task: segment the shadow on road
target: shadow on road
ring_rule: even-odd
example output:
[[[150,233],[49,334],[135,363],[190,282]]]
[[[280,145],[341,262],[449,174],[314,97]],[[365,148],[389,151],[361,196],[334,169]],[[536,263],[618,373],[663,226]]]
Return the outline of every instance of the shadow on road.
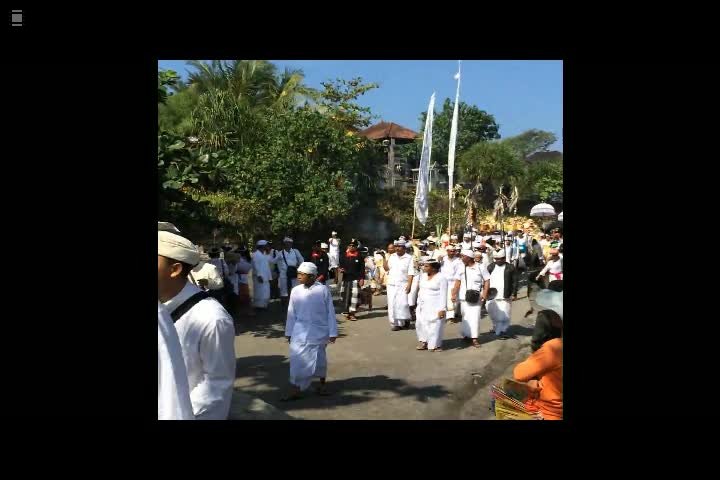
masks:
[[[391,392],[395,395],[403,397],[412,397],[417,401],[424,403],[433,398],[445,397],[451,392],[445,388],[438,385],[419,387],[412,386],[403,380],[380,375],[365,377],[357,377],[333,381],[329,379],[327,386],[330,396],[319,396],[313,391],[317,381],[303,394],[303,398],[288,403],[279,401],[287,392],[289,383],[289,365],[287,357],[278,355],[254,356],[237,359],[236,364],[236,377],[245,379],[247,384],[239,389],[245,391],[282,410],[289,411],[296,409],[328,409],[371,401],[384,392]],[[255,387],[264,387],[258,391],[250,392],[249,389]]]
[[[456,350],[468,348],[473,348],[471,342],[467,341],[461,337],[457,338],[447,339],[443,341],[442,348],[445,350]],[[497,339],[493,333],[489,332],[479,334],[478,341],[482,345],[488,343],[492,341],[502,341]]]

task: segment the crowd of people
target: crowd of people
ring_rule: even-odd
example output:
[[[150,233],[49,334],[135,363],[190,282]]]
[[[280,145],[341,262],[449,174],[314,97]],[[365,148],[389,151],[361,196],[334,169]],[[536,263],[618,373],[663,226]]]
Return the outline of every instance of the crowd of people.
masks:
[[[338,329],[332,295],[337,292],[344,317],[353,322],[362,304],[372,309],[372,296],[387,294],[387,315],[391,332],[415,327],[418,342],[415,349],[441,352],[446,322],[460,323],[463,340],[478,349],[481,318],[489,316],[492,336],[503,341],[512,337],[509,323],[521,282],[536,286],[541,293],[562,291],[563,237],[559,228],[546,233],[520,230],[513,232],[466,230],[461,239],[448,231],[439,238],[430,235],[424,240],[402,236],[383,248],[370,249],[355,238],[344,244],[334,230],[327,241],[315,241],[306,258],[288,236],[277,251],[270,240],[258,239],[251,253],[245,246],[224,245],[206,250],[187,239],[171,224],[158,222],[158,294],[159,361],[158,382],[159,418],[227,419],[234,378],[234,317],[253,316],[268,308],[272,298],[279,298],[286,316],[285,334],[290,346],[290,388],[283,400],[298,399],[316,376],[321,380],[317,393],[326,395],[327,345],[336,342]],[[547,308],[538,313],[531,357],[515,368],[515,379],[530,383],[538,392],[538,405],[546,405],[545,418],[562,418],[562,301],[559,312]]]

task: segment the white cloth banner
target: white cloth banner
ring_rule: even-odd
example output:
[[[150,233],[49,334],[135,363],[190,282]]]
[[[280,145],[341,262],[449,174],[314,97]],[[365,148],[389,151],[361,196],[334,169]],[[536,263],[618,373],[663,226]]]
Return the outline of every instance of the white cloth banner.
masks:
[[[453,193],[454,166],[458,124],[459,104],[460,78],[460,66],[459,64],[458,72],[455,76],[455,78],[458,82],[457,87],[450,134],[448,155],[449,199],[452,199]]]
[[[421,224],[425,226],[428,215],[428,206],[429,172],[432,143],[432,130],[435,93],[433,93],[429,104],[424,133],[421,158],[419,168],[419,173],[415,201],[416,216]]]

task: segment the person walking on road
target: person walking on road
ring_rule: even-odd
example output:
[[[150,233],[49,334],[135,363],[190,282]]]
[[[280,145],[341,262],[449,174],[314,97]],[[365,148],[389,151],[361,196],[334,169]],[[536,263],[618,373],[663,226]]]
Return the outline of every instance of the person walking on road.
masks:
[[[364,285],[364,278],[365,264],[361,254],[357,248],[358,244],[357,240],[353,238],[348,245],[348,249],[340,260],[340,264],[339,269],[342,274],[342,290],[341,295],[343,307],[343,314],[348,320],[353,321],[358,320],[355,316],[357,309],[359,293],[359,289]]]
[[[423,272],[419,277],[419,288],[416,315],[416,331],[419,343],[416,350],[442,351],[443,330],[446,314],[448,281],[440,271],[442,266],[439,260],[423,257],[420,262]]]
[[[487,269],[490,274],[490,280],[489,285],[491,290],[487,307],[488,313],[492,322],[495,333],[500,339],[507,339],[511,337],[507,333],[510,325],[512,301],[517,300],[517,296],[519,285],[517,271],[512,264],[506,262],[506,254],[504,248],[494,253],[494,263],[490,265]]]
[[[285,334],[290,347],[289,358],[290,362],[290,392],[281,400],[288,401],[300,398],[302,392],[308,389],[314,377],[320,377],[320,384],[317,389],[317,394],[326,395],[327,358],[326,351],[327,344],[335,342],[338,336],[337,325],[331,290],[317,281],[317,266],[310,262],[303,262],[297,269],[298,285],[293,288],[289,299]]]
[[[409,328],[409,323],[412,318],[408,302],[408,298],[410,293],[415,271],[413,267],[413,258],[406,253],[406,241],[400,240],[395,242],[396,253],[390,256],[386,261],[385,269],[388,273],[387,298],[388,304],[388,317],[392,331],[397,331],[403,328]]]
[[[486,268],[474,261],[474,251],[467,249],[461,251],[461,256],[463,264],[463,269],[461,273],[459,295],[461,305],[462,319],[461,333],[464,340],[472,342],[473,347],[479,348],[480,344],[478,340],[479,334],[479,324],[481,317],[481,301],[488,297],[490,276]]]

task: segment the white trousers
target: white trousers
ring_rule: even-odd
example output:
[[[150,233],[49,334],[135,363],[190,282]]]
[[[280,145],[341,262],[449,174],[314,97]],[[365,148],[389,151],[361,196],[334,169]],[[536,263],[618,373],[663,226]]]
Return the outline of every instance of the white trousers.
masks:
[[[313,377],[319,377],[324,378],[327,374],[327,367],[326,344],[309,344],[297,343],[291,340],[290,347],[290,383],[298,387],[302,391],[306,390],[310,385]]]
[[[507,331],[510,325],[512,302],[505,300],[491,300],[487,302],[487,309],[495,331],[497,335],[501,334]]]
[[[259,281],[257,276],[253,276],[253,299],[252,306],[258,308],[267,308],[270,298],[270,285],[268,279],[264,279],[262,283]]]
[[[408,295],[405,291],[407,287],[407,284],[399,284],[397,285],[388,285],[387,288],[388,312],[388,318],[391,326],[404,326],[406,321],[411,320],[411,315],[408,303]]]
[[[288,282],[287,273],[282,271],[281,270],[278,282],[279,280],[280,297],[288,297],[289,295]],[[298,281],[295,277],[292,281],[290,289],[298,285]]]
[[[425,319],[420,316],[416,316],[416,332],[419,342],[427,342],[427,349],[433,349],[441,347],[443,339],[444,328],[445,320],[437,318],[431,319]]]
[[[481,314],[481,303],[479,302],[476,304],[472,305],[461,299],[461,313],[462,317],[461,330],[462,337],[479,338],[479,325]]]
[[[455,310],[457,307],[459,302],[452,302],[452,290],[454,287],[454,281],[448,283],[447,295],[446,316],[447,319],[455,319]]]

